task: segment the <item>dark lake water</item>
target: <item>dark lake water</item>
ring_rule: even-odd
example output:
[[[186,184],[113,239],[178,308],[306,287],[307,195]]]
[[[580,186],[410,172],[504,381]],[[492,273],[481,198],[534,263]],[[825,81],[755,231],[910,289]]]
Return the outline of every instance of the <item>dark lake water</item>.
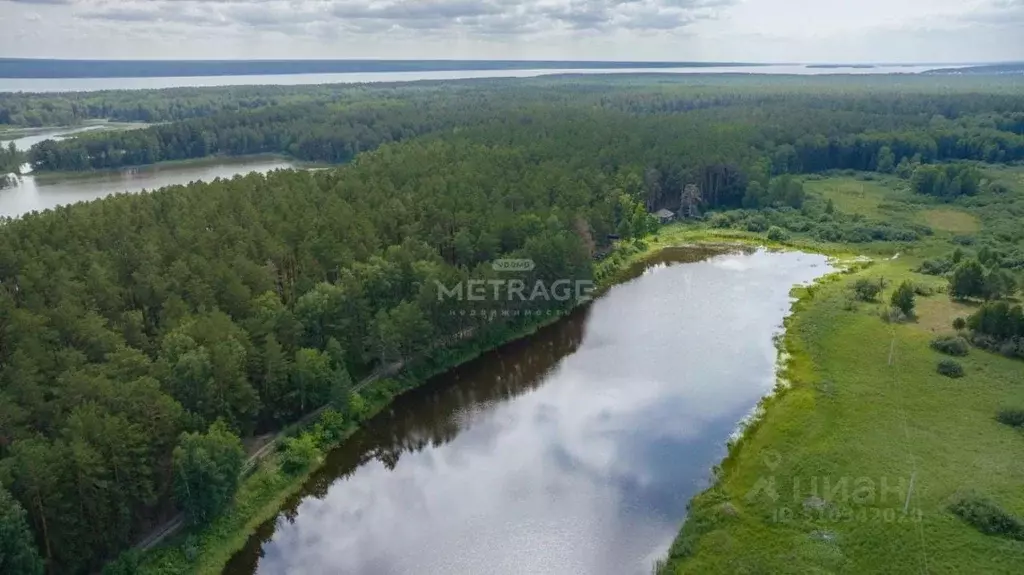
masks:
[[[685,517],[686,504],[709,480],[711,468],[724,456],[726,441],[774,384],[777,353],[773,341],[791,304],[790,289],[829,272],[825,256],[752,250],[715,255],[709,250],[673,249],[634,269],[635,279],[611,289],[592,304],[530,338],[503,347],[436,379],[399,399],[340,449],[273,521],[265,523],[227,567],[226,573],[304,574],[313,573],[406,575],[649,574],[653,561],[666,551]]]

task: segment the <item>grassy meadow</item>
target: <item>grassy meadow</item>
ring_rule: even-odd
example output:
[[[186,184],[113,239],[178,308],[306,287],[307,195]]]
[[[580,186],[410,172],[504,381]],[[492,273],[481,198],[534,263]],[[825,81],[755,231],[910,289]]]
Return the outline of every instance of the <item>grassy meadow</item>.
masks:
[[[899,179],[875,175],[810,179],[805,184],[813,201],[832,201],[837,211],[878,219],[922,223],[934,230],[931,236],[905,245],[818,246],[819,251],[865,253],[872,261],[833,275],[801,293],[782,345],[789,359],[780,379],[788,384],[765,402],[764,414],[730,450],[711,487],[692,501],[688,518],[662,572],[684,574],[737,573],[1016,573],[1024,566],[1024,542],[982,533],[950,512],[949,506],[967,493],[984,497],[1012,516],[1024,519],[1024,434],[995,420],[1003,408],[1024,408],[1024,363],[976,348],[959,360],[967,374],[961,379],[944,378],[935,368],[943,356],[928,345],[936,335],[953,334],[952,320],[972,314],[974,305],[953,302],[945,292],[946,278],[914,273],[922,261],[983,239],[1006,245],[1020,226],[1019,212],[1024,205],[1024,168],[986,167],[986,178],[1006,184],[1010,192],[997,195],[984,193],[946,205],[913,195]],[[903,280],[911,280],[920,292],[914,318],[893,324],[882,319],[891,293]],[[852,285],[861,278],[884,282],[885,288],[874,303],[853,298]],[[793,245],[815,247],[797,238]]]

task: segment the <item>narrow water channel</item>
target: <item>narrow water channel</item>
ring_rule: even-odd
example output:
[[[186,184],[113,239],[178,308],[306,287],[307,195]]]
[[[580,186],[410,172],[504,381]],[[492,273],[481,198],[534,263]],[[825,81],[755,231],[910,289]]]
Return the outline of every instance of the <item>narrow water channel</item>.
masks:
[[[217,178],[228,178],[253,172],[265,173],[277,169],[295,168],[295,164],[281,158],[270,156],[251,156],[247,157],[213,159],[194,163],[171,163],[76,175],[40,177],[32,175],[26,165],[21,176],[17,176],[12,186],[0,187],[0,217],[16,218],[34,211],[42,211],[64,205],[93,200],[120,193],[137,193],[173,185],[183,185],[196,181],[211,181]],[[102,126],[44,130],[13,140],[17,149],[26,151],[33,145],[47,139],[59,139],[82,132],[102,128]],[[4,146],[9,142],[0,142]]]
[[[158,165],[89,175],[79,178],[72,177],[55,180],[41,179],[30,174],[19,176],[12,187],[0,188],[0,217],[19,217],[30,212],[51,209],[58,206],[93,200],[120,193],[137,193],[147,190],[152,191],[167,186],[188,184],[195,181],[211,181],[217,178],[228,178],[253,172],[265,173],[277,169],[286,169],[296,167],[285,159],[265,158],[226,158],[213,163],[198,165]]]
[[[757,250],[713,255],[705,250],[673,249],[634,270],[636,278],[614,288],[586,308],[528,339],[509,345],[434,380],[399,399],[340,449],[273,521],[264,524],[227,566],[226,573],[306,574],[311,573],[414,575],[545,574],[648,575],[653,561],[665,552],[684,519],[687,501],[708,483],[711,468],[724,456],[727,438],[773,386],[777,353],[772,341],[791,305],[790,289],[830,271],[825,256]]]

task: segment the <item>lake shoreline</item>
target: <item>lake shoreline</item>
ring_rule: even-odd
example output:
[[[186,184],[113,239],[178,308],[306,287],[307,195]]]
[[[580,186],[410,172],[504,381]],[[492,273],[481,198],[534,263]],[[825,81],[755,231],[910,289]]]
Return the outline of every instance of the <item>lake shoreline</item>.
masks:
[[[726,455],[712,470],[712,479],[707,486],[689,500],[691,509],[666,555],[655,564],[655,575],[669,575],[675,573],[673,569],[682,558],[687,557],[699,536],[703,534],[705,517],[691,511],[710,497],[716,512],[721,503],[713,496],[734,472],[741,452],[748,447],[763,424],[779,403],[785,400],[792,389],[807,385],[816,368],[807,351],[807,343],[795,328],[814,304],[816,293],[825,285],[842,281],[843,276],[855,274],[873,265],[875,260],[822,246],[804,246],[796,249],[827,254],[835,267],[808,286],[795,286],[792,292],[793,301],[783,321],[783,328],[776,342],[777,358],[774,388],[761,398],[749,417],[738,423],[736,431],[728,443]]]
[[[197,534],[184,533],[174,536],[169,543],[156,548],[144,555],[143,566],[157,572],[169,565],[195,573],[208,574],[221,573],[230,560],[243,549],[259,527],[279,514],[284,504],[299,493],[313,474],[319,470],[326,460],[326,451],[323,457],[300,475],[289,477],[279,472],[275,453],[258,463],[254,472],[243,484],[240,495],[250,482],[276,485],[257,502],[248,506],[249,512],[243,517],[233,517],[234,529],[218,529],[216,524]],[[597,294],[602,294],[613,287],[631,281],[634,267],[654,258],[666,250],[676,248],[706,249],[724,254],[731,251],[763,248],[786,251],[801,251],[833,256],[842,252],[817,244],[771,242],[757,234],[741,232],[724,232],[708,228],[676,223],[663,228],[640,247],[622,246],[613,252],[626,253],[598,267]],[[449,364],[429,372],[412,376],[412,383],[385,403],[372,405],[371,416],[382,411],[403,394],[420,388],[428,382],[498,348],[523,340],[564,319],[564,315],[557,315],[523,328],[496,342],[473,349]],[[192,537],[204,540],[196,562],[187,562],[181,548]],[[359,425],[350,429],[330,450],[337,449],[363,426]],[[787,314],[784,326],[797,311],[798,299]],[[775,392],[770,390],[758,403],[758,409]],[[815,283],[834,275],[834,271],[821,276]],[[737,421],[737,428],[746,428],[743,421]]]
[[[151,192],[175,186],[184,186],[196,181],[210,182],[216,179],[229,180],[235,177],[253,174],[266,174],[274,170],[295,170],[302,171],[324,169],[313,165],[292,162],[275,155],[259,155],[259,156],[207,158],[155,165],[143,169],[62,173],[27,173],[11,178],[10,185],[0,193],[0,216],[17,219],[34,212],[39,213],[65,206],[85,203],[119,194],[136,194],[144,191]]]
[[[296,169],[319,169],[335,167],[340,165],[304,162],[284,154],[276,153],[263,153],[237,156],[227,155],[206,156],[201,158],[195,158],[163,161],[150,164],[136,165],[100,170],[76,171],[46,171],[38,172],[34,171],[24,175],[31,175],[41,183],[71,182],[101,178],[133,171],[143,171],[168,169],[172,170],[204,167],[223,164],[243,165],[247,163],[263,161],[277,161],[286,162],[294,165]]]
[[[28,127],[8,125],[0,126],[0,141],[6,145],[9,141],[36,136],[50,132],[54,132],[54,137],[65,137],[91,131],[120,131],[146,128],[155,124],[143,122],[130,122],[102,119],[86,119],[76,124],[53,126]]]
[[[300,474],[291,477],[280,470],[276,451],[259,462],[249,476],[243,482],[236,497],[236,506],[226,513],[231,516],[238,508],[238,499],[245,497],[246,490],[259,491],[262,486],[271,485],[242,517],[228,517],[229,521],[240,525],[225,531],[219,523],[225,519],[220,518],[198,533],[184,532],[174,535],[168,542],[142,554],[140,573],[164,573],[169,567],[176,572],[186,572],[211,575],[220,574],[231,559],[244,548],[249,539],[261,525],[277,516],[286,502],[300,492],[312,475],[321,469],[329,452],[339,448],[363,427],[359,424],[349,428],[342,439],[334,444],[313,464]],[[474,347],[471,342],[466,345],[467,351],[445,367],[406,377],[406,386],[401,392],[382,403],[370,403],[364,422],[386,409],[401,395],[417,390],[434,379],[503,346],[521,341],[562,320],[565,315],[555,315],[550,318],[525,326],[508,337],[490,344]],[[197,558],[191,562],[186,559],[182,549],[193,537],[205,540]],[[303,427],[288,427],[280,433],[288,435],[297,435],[317,425],[318,419]],[[373,382],[370,386],[391,383],[387,378]]]

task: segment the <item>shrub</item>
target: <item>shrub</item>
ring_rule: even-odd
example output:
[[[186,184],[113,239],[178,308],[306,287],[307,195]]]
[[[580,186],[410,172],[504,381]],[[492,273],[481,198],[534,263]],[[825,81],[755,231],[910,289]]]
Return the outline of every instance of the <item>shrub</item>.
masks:
[[[314,462],[318,460],[321,454],[312,435],[304,434],[297,438],[289,438],[285,440],[283,452],[281,456],[281,467],[284,472],[293,475],[300,473],[308,469]]]
[[[991,182],[988,186],[988,192],[995,194],[1006,194],[1010,192],[1010,188],[1006,185],[1000,182]]]
[[[914,284],[914,294],[918,296],[927,297],[934,295],[934,294],[942,291],[942,288],[938,288],[930,286],[922,285],[918,284]]]
[[[757,233],[763,233],[767,231],[769,227],[767,219],[762,215],[758,214],[748,219],[745,225],[747,231]]]
[[[1001,423],[1013,427],[1020,428],[1024,428],[1024,409],[1004,409],[999,412],[996,419]]]
[[[350,393],[344,415],[348,419],[357,423],[362,423],[369,413],[369,409],[364,398],[357,393]]]
[[[891,300],[892,306],[900,310],[905,316],[910,317],[912,316],[916,303],[915,289],[913,284],[908,281],[904,281],[892,295]]]
[[[815,231],[815,235],[818,240],[826,242],[838,242],[842,240],[842,233],[836,225],[828,223],[830,224],[823,224],[818,226]]]
[[[1024,358],[1024,338],[1016,337],[1001,343],[998,347],[998,351],[1003,355],[1010,358]]]
[[[777,226],[771,226],[767,233],[767,239],[771,241],[781,242],[789,240],[789,235],[787,231]]]
[[[964,299],[972,297],[981,297],[985,295],[985,271],[981,264],[976,260],[971,259],[961,262],[954,270],[950,280],[950,294],[956,299]]]
[[[944,259],[940,260],[926,260],[914,271],[926,275],[941,276],[947,274],[954,266],[953,262]]]
[[[338,442],[344,437],[347,426],[347,423],[339,412],[333,409],[326,409],[320,418],[320,422],[317,425],[319,443],[323,446],[329,446]]]
[[[938,373],[947,377],[956,379],[957,378],[962,378],[965,374],[963,367],[959,362],[949,359],[945,359],[940,361],[937,367]]]
[[[952,356],[961,357],[968,355],[970,348],[969,342],[964,338],[960,336],[941,336],[932,340],[931,345],[932,349],[944,354]]]
[[[853,288],[858,300],[869,302],[875,301],[882,288],[881,282],[865,278],[861,278],[854,284]]]
[[[709,227],[719,229],[729,228],[733,222],[732,218],[725,214],[721,213],[713,213],[707,220]]]
[[[950,506],[950,511],[966,523],[974,527],[984,534],[1004,537],[1017,540],[1024,540],[1024,525],[1020,520],[1001,509],[991,501],[973,494],[969,494],[959,499]]]
[[[997,353],[1001,353],[1010,357],[1014,356],[1011,354],[1007,354],[1004,349],[1006,342],[989,335],[976,332],[970,334],[969,338],[972,344],[977,347],[983,349]]]
[[[897,308],[891,307],[886,307],[880,314],[880,318],[887,323],[898,323],[907,319],[905,315]]]
[[[967,327],[967,323],[965,319],[961,317],[959,317],[954,320],[953,324],[953,328],[959,332],[964,331]]]

